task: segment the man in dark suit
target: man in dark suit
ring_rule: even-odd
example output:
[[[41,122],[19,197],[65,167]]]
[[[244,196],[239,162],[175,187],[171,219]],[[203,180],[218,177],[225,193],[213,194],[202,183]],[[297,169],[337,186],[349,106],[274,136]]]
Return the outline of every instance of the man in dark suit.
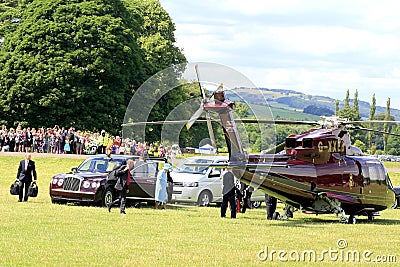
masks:
[[[114,188],[120,192],[120,198],[115,200],[112,202],[107,204],[108,211],[110,212],[113,205],[118,204],[116,203],[120,202],[120,213],[122,214],[126,214],[125,210],[127,193],[129,193],[129,186],[131,182],[131,175],[130,171],[134,166],[134,162],[131,158],[126,161],[126,165],[124,164],[117,169],[116,171],[116,175],[118,178]]]
[[[17,175],[17,180],[19,180],[19,202],[23,201],[21,200],[27,201],[28,199],[28,189],[32,181],[33,177],[35,182],[37,180],[37,176],[35,166],[35,162],[31,160],[31,153],[30,155],[29,153],[25,155],[25,160],[20,161],[20,162]],[[24,187],[25,189],[25,196],[23,193]]]
[[[228,202],[230,203],[231,213],[231,218],[236,218],[236,208],[235,191],[239,191],[235,185],[234,176],[232,172],[228,170],[223,170],[222,177],[222,183],[223,187],[222,190],[223,196],[223,200],[221,206],[221,217],[225,217],[226,215],[226,211],[228,206]]]

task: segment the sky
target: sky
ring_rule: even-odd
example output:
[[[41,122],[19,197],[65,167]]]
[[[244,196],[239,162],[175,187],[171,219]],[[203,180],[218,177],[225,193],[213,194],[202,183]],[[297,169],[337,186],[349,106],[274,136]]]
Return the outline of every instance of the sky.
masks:
[[[307,94],[327,96],[341,100],[345,98],[345,93],[348,88],[352,98],[357,88],[360,100],[370,102],[375,92],[378,106],[386,106],[386,99],[391,97],[391,107],[400,109],[400,34],[400,1],[384,0],[374,1],[344,0],[246,0],[159,0],[176,25],[175,38],[189,62],[208,62],[226,65],[244,74],[258,87],[287,89],[291,89]]]

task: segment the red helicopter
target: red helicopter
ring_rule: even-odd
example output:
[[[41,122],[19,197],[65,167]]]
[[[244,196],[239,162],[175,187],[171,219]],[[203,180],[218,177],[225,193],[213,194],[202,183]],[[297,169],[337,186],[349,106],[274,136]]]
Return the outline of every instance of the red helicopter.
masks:
[[[243,148],[237,127],[232,113],[235,108],[235,104],[227,99],[222,85],[207,99],[199,81],[203,101],[200,108],[187,123],[187,129],[206,111],[206,122],[211,125],[209,113],[217,113],[223,129],[229,152],[229,162],[225,164],[214,164],[213,167],[226,167],[231,168],[236,177],[246,184],[263,191],[270,196],[275,197],[286,204],[282,218],[286,218],[290,206],[306,212],[318,214],[333,214],[340,215],[339,222],[355,224],[357,215],[366,215],[370,221],[381,211],[395,206],[395,195],[390,179],[384,166],[377,158],[363,155],[360,149],[351,145],[349,130],[356,129],[377,132],[387,134],[391,133],[360,127],[354,125],[365,121],[352,122],[336,117],[323,118],[320,122],[273,120],[251,120],[241,119],[245,123],[251,123],[298,124],[319,126],[299,134],[293,134],[287,137],[284,143],[276,147],[272,153],[258,154],[248,154]],[[166,122],[147,122],[144,124],[175,123],[179,121],[168,121]],[[369,121],[374,122],[384,123],[386,121]]]

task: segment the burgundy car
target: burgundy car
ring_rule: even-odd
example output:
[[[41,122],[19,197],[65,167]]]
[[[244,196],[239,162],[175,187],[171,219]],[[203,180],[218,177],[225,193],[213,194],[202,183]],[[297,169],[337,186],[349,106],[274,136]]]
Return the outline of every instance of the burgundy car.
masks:
[[[88,158],[81,163],[78,168],[73,168],[70,173],[58,174],[53,177],[50,183],[50,195],[52,203],[65,203],[69,201],[76,202],[83,202],[92,203],[103,206],[113,201],[118,196],[114,187],[116,181],[109,181],[107,178],[108,173],[114,168],[116,164],[121,164],[128,159],[133,159],[135,162],[135,166],[131,171],[131,182],[129,188],[129,192],[127,195],[127,200],[134,200],[137,202],[141,202],[145,201],[150,202],[154,201],[155,184],[158,170],[158,162],[164,159],[151,159],[139,162],[139,157],[135,156],[115,155],[108,156],[106,155],[97,155]]]

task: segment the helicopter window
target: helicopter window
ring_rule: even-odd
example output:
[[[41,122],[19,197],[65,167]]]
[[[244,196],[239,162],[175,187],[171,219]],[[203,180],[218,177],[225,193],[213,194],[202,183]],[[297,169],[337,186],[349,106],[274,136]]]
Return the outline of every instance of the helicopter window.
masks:
[[[383,169],[380,166],[376,165],[374,166],[368,166],[369,176],[372,181],[385,181],[385,173]]]
[[[303,142],[303,147],[306,148],[312,148],[313,144],[313,139],[304,139]]]
[[[286,147],[289,148],[295,148],[296,146],[296,140],[293,138],[287,138],[286,141]]]

